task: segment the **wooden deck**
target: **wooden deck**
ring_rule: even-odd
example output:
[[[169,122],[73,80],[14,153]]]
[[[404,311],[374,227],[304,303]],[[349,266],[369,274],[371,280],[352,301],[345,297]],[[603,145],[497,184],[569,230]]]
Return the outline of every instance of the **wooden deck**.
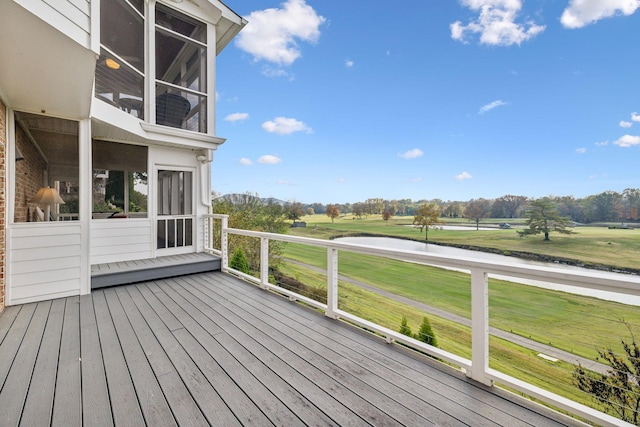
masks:
[[[90,295],[9,307],[0,316],[0,426],[49,426],[166,426],[235,426],[358,425],[393,426],[465,425],[476,426],[552,426],[576,424],[564,417],[505,392],[493,390],[468,380],[458,372],[345,324],[221,272],[215,272],[96,290]]]
[[[165,256],[155,258],[91,265],[91,285],[92,289],[110,286],[160,279],[198,273],[220,270],[221,261],[220,257],[205,253],[190,253],[181,255]]]

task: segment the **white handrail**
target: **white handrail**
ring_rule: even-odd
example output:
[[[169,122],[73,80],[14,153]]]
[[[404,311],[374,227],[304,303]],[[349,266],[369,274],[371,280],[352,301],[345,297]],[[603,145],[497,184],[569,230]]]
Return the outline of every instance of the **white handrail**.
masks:
[[[554,406],[604,426],[632,426],[621,420],[498,371],[489,368],[489,323],[488,274],[540,281],[638,296],[640,292],[640,277],[631,275],[619,277],[605,277],[597,272],[569,271],[559,268],[530,265],[506,265],[499,262],[455,256],[447,256],[423,252],[389,249],[342,242],[230,228],[228,228],[228,215],[204,215],[211,220],[221,220],[221,252],[223,259],[222,271],[232,273],[263,288],[283,294],[294,300],[298,300],[325,311],[326,316],[337,319],[341,318],[384,336],[388,342],[396,341],[411,346],[462,368],[468,377],[487,385],[497,381]],[[469,271],[471,276],[471,300],[472,356],[470,360],[424,343],[339,309],[338,304],[338,250]],[[327,305],[268,282],[270,240],[302,244],[327,248]],[[260,278],[254,277],[229,268],[228,263],[228,234],[260,238]]]

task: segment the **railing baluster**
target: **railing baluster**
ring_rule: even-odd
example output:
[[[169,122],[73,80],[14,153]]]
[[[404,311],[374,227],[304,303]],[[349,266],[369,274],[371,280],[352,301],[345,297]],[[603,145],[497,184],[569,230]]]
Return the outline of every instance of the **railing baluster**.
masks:
[[[338,308],[338,249],[329,247],[327,250],[327,308],[324,314],[328,317],[335,318],[339,317],[336,312]]]
[[[261,237],[260,248],[260,280],[263,285],[263,289],[267,289],[267,285],[269,282],[269,239],[265,237]]]
[[[229,259],[228,252],[228,216],[221,217],[221,242],[222,264],[222,271],[227,272],[229,267],[228,263]]]
[[[472,311],[471,315],[472,327],[472,363],[471,372],[467,372],[467,376],[486,385],[491,386],[493,382],[487,375],[489,364],[489,318],[488,295],[488,275],[485,271],[477,269],[471,269],[471,305]]]

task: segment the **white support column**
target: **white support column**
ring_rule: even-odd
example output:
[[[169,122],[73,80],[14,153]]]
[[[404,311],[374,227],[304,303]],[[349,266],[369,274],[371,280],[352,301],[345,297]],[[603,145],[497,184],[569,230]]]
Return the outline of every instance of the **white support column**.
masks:
[[[336,319],[339,317],[336,312],[338,308],[338,249],[334,248],[327,248],[327,308],[325,314],[328,317]]]
[[[221,242],[222,264],[222,271],[227,272],[229,268],[228,261],[229,261],[228,250],[228,231],[227,233],[228,225],[228,216],[225,215],[221,220]]]
[[[79,183],[79,221],[81,229],[81,243],[82,247],[81,260],[81,285],[80,294],[83,295],[91,292],[91,227],[91,222],[93,206],[93,179],[92,150],[92,138],[91,119],[84,119],[79,122],[79,168],[80,172]]]
[[[268,289],[269,277],[269,239],[265,237],[261,237],[260,248],[260,278],[262,285],[263,289]]]
[[[471,318],[472,326],[472,363],[471,372],[467,372],[466,375],[479,382],[491,386],[493,382],[486,375],[489,365],[489,316],[488,293],[488,274],[484,271],[483,270],[471,270],[471,302],[472,314]]]

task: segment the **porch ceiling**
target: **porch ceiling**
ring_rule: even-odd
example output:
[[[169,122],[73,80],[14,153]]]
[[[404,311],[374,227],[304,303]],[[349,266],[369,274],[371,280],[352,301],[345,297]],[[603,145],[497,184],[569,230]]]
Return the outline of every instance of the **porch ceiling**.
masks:
[[[13,1],[2,0],[0,5],[0,95],[13,109],[41,113],[68,118],[81,119],[89,116],[95,64],[95,54],[42,21]]]

